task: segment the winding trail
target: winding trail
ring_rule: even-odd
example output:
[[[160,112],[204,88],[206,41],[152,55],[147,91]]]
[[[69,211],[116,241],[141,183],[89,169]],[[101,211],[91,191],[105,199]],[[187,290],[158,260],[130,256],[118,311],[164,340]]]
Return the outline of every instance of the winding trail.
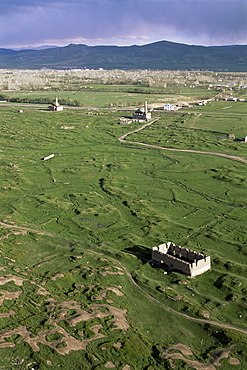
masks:
[[[171,308],[157,299],[155,298],[140,287],[133,277],[130,272],[125,266],[123,263],[116,259],[107,255],[107,258],[111,260],[121,266],[121,267],[125,272],[128,277],[134,286],[135,286],[145,295],[150,299],[161,305],[165,309],[168,311],[172,312],[172,313],[183,317],[189,320],[201,323],[208,324],[219,327],[224,329],[228,329],[240,332],[244,334],[247,334],[247,330],[228,324],[222,323],[215,321],[207,319],[202,319],[190,316],[184,313],[177,311],[176,310]],[[93,252],[96,254],[100,255],[102,254],[95,251]]]
[[[109,259],[121,266],[122,270],[123,269],[133,285],[139,289],[142,293],[150,299],[161,305],[164,309],[175,314],[183,317],[186,319],[204,324],[208,324],[225,329],[228,329],[240,332],[247,335],[247,330],[245,329],[239,328],[229,324],[222,323],[215,321],[206,319],[196,318],[175,310],[171,308],[154,297],[148,293],[142,288],[138,284],[133,277],[130,272],[124,264],[117,259],[106,255],[108,259]],[[0,228],[9,228],[22,229],[22,230],[35,232],[39,234],[55,237],[55,234],[48,233],[33,229],[13,224],[7,224],[3,222],[0,222]],[[94,251],[95,254],[102,256],[102,253]],[[91,248],[89,252],[92,252]]]
[[[133,285],[137,287],[142,293],[150,299],[161,305],[165,309],[170,312],[177,315],[181,316],[189,320],[205,324],[208,324],[225,329],[228,329],[247,334],[247,330],[245,329],[239,328],[232,325],[218,322],[212,320],[193,317],[181,312],[175,310],[171,308],[154,297],[148,293],[142,288],[138,284],[133,277],[130,272],[123,263],[116,259],[107,255],[107,259],[108,258],[121,266],[122,270],[123,269]],[[118,138],[119,141],[125,143],[142,145],[148,148],[152,148],[170,151],[179,152],[184,152],[200,154],[209,155],[220,156],[229,159],[241,162],[247,164],[247,159],[237,156],[214,152],[200,151],[189,149],[180,149],[163,147],[156,145],[148,144],[140,142],[135,142],[126,140],[126,137],[132,134],[140,131],[158,121],[161,118],[159,117],[147,123],[135,130],[129,132],[125,134]],[[26,227],[0,222],[0,228],[12,228],[35,232],[39,234],[55,237],[54,234],[44,232]],[[95,254],[102,254],[94,251]]]
[[[184,317],[185,319],[193,321],[198,323],[209,324],[223,329],[227,329],[242,333],[246,335],[247,334],[247,330],[242,328],[237,327],[232,325],[211,320],[207,319],[193,317],[169,307],[164,303],[160,302],[159,300],[148,293],[140,286],[138,284],[131,274],[131,273],[123,263],[116,259],[107,255],[107,258],[118,264],[125,272],[132,284],[148,298],[162,306],[166,310],[176,315]],[[189,149],[180,149],[163,147],[161,146],[132,141],[126,140],[126,138],[130,135],[140,131],[151,125],[159,120],[161,118],[157,118],[145,124],[139,128],[135,130],[129,132],[125,134],[118,138],[120,142],[143,146],[149,148],[153,148],[163,150],[178,152],[183,152],[200,154],[209,155],[220,156],[229,159],[247,164],[247,159],[237,156],[222,153],[202,151],[195,150]],[[55,234],[48,233],[40,230],[29,228],[28,227],[0,222],[0,228],[16,229],[34,232],[38,234],[52,236],[50,237],[55,237]],[[101,253],[94,251],[95,254],[101,255]],[[91,248],[89,252],[92,252]]]
[[[187,319],[201,323],[213,325],[224,329],[228,329],[240,332],[247,335],[247,330],[236,327],[235,326],[211,320],[205,319],[196,318],[175,310],[171,308],[152,296],[139,286],[130,273],[126,267],[119,261],[111,257],[107,257],[118,263],[123,269],[131,281],[133,285],[134,285],[140,290],[148,297],[161,305],[167,310],[175,314],[182,316]],[[146,147],[178,152],[184,152],[201,154],[219,156],[229,159],[241,162],[247,164],[247,159],[237,156],[214,152],[200,151],[188,149],[181,149],[162,147],[157,145],[153,145],[140,142],[135,142],[127,140],[126,141],[126,137],[132,134],[140,131],[144,129],[160,119],[161,118],[157,118],[135,130],[128,132],[117,139],[121,142],[132,144],[138,144]]]
[[[163,150],[179,152],[184,152],[200,154],[209,155],[220,156],[229,159],[241,162],[247,164],[247,159],[237,156],[222,153],[202,151],[189,149],[183,149],[169,148],[156,145],[148,144],[140,142],[135,142],[126,140],[126,137],[132,134],[140,131],[144,129],[160,119],[161,118],[157,118],[148,123],[145,124],[139,128],[135,130],[128,132],[117,139],[121,142],[132,144],[136,144],[151,148],[159,149]]]
[[[55,237],[55,235],[35,229],[29,228],[25,226],[20,226],[13,224],[9,224],[2,222],[0,222],[0,228],[4,228],[17,229],[24,230],[30,232],[34,232],[41,235],[45,235],[53,237]]]

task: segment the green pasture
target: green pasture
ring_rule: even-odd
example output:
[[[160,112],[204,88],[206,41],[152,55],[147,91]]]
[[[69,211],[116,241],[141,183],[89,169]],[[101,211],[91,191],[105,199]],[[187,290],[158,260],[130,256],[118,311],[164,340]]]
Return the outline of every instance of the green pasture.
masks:
[[[140,146],[135,141],[166,147],[218,152],[247,158],[247,146],[239,140],[246,135],[246,114],[241,103],[231,103],[234,108],[222,109],[230,102],[213,102],[207,106],[174,115],[154,112],[161,119],[144,130],[130,135],[126,139],[135,143],[120,143],[117,138],[137,128],[142,124],[119,125],[120,112],[112,110],[89,110],[78,109],[52,113],[40,108],[24,108],[24,113],[19,113],[17,107],[0,107],[1,146],[0,157],[1,174],[0,179],[0,241],[1,279],[14,275],[23,280],[22,286],[9,281],[0,286],[0,299],[7,291],[20,296],[12,299],[5,298],[0,308],[0,314],[7,314],[13,309],[16,314],[0,318],[0,335],[25,326],[33,339],[45,330],[52,330],[51,318],[58,319],[66,303],[75,302],[57,324],[77,341],[94,337],[94,325],[101,325],[101,338],[90,341],[85,350],[73,350],[64,356],[51,346],[38,343],[39,351],[35,351],[17,333],[3,340],[14,347],[1,348],[0,369],[45,369],[49,368],[76,369],[104,369],[108,362],[113,362],[118,370],[128,365],[133,369],[179,369],[187,367],[183,360],[176,360],[172,363],[162,357],[163,350],[179,343],[189,346],[193,353],[189,358],[203,363],[208,362],[216,350],[236,345],[229,356],[239,358],[241,365],[230,365],[228,358],[219,361],[224,369],[240,369],[246,366],[247,342],[244,333],[206,323],[210,320],[247,330],[246,318],[247,266],[246,243],[247,239],[246,164],[223,157],[184,152],[174,152]],[[164,274],[164,270],[150,267],[151,247],[169,241],[211,256],[212,270],[192,279],[175,272]],[[71,325],[69,320],[78,314],[79,307],[91,314],[95,303],[106,305],[100,311],[110,315],[92,318]],[[125,316],[131,326],[127,329],[114,329],[113,318],[107,304],[126,311]],[[64,343],[58,341],[66,334],[50,333],[45,336],[49,343],[58,342],[57,349],[63,348]],[[107,104],[104,93],[91,94],[93,104]],[[119,296],[109,289],[100,302],[96,299],[108,286],[120,289],[123,295]],[[46,161],[42,159],[51,153],[54,157]],[[188,318],[205,319],[205,322],[193,321]],[[235,141],[229,138],[230,132],[236,135]],[[136,95],[140,102],[145,97]],[[209,313],[209,320],[205,317],[205,311]]]
[[[247,151],[243,141],[242,141],[246,134],[247,104],[240,102],[236,105],[240,108],[224,113],[219,108],[215,109],[214,103],[211,112],[209,107],[205,107],[205,111],[192,108],[188,110],[175,115],[167,113],[159,112],[161,119],[154,124],[139,132],[127,138],[127,140],[138,141],[170,148],[187,149],[226,153],[245,157]],[[231,133],[235,136],[235,140],[230,137]],[[219,107],[219,102],[217,102],[216,106]],[[223,107],[226,105],[222,103]]]
[[[14,102],[28,103],[51,104],[57,95],[60,103],[66,105],[88,107],[131,107],[142,106],[145,100],[150,104],[154,104],[162,106],[165,102],[181,101],[190,99],[195,100],[209,98],[213,98],[217,93],[217,91],[211,90],[207,90],[203,88],[192,89],[186,88],[164,88],[140,86],[92,84],[83,84],[78,88],[73,91],[66,91],[58,89],[46,91],[7,91],[0,94],[2,99]]]

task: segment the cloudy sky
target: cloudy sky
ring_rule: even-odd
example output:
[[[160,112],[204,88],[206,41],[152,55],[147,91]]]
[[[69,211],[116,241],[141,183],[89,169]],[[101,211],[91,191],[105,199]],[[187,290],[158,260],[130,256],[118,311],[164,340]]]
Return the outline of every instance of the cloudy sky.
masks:
[[[55,45],[62,46],[71,43],[83,43],[89,45],[122,45],[145,44],[162,40],[200,45],[216,45],[247,44],[247,0],[0,0],[0,47],[17,47],[47,45]]]

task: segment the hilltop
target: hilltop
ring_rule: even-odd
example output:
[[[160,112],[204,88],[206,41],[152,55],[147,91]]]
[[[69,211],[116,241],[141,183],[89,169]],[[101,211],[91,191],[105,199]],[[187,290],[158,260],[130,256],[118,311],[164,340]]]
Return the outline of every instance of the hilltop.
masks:
[[[162,69],[174,70],[181,69],[185,70],[198,69],[240,71],[247,71],[247,45],[211,46],[210,47],[190,45],[165,41],[157,42],[140,46],[135,45],[131,46],[89,46],[82,44],[71,44],[64,47],[56,47],[39,50],[22,50],[0,49],[0,68],[36,69],[43,68],[96,68],[112,69],[116,68],[128,70],[133,69]]]

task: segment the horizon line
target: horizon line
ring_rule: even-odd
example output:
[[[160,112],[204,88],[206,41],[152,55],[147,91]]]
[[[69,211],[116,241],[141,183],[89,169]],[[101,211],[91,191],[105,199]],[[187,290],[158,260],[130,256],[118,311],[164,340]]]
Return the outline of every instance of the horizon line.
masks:
[[[243,44],[239,43],[239,44],[234,43],[234,44],[209,45],[205,45],[201,44],[180,42],[173,41],[162,39],[164,40],[160,40],[144,43],[138,43],[134,44],[122,45],[112,43],[98,44],[91,45],[86,43],[80,42],[74,42],[72,41],[68,43],[59,45],[54,45],[54,43],[47,43],[34,45],[22,46],[6,46],[0,47],[3,49],[7,49],[16,51],[29,50],[33,50],[41,48],[45,49],[54,48],[61,48],[66,47],[70,45],[85,45],[89,47],[107,46],[120,47],[143,46],[157,43],[162,42],[166,42],[176,44],[181,44],[189,46],[207,47],[217,47],[238,46],[247,46],[247,43]]]

